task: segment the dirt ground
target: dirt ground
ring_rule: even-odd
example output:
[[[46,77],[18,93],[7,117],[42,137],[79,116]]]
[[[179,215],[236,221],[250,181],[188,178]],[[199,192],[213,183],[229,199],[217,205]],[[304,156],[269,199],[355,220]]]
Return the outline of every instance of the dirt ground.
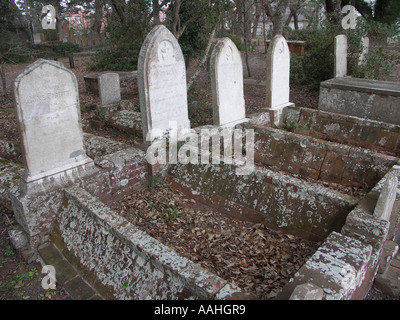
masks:
[[[203,207],[196,207],[187,199],[165,186],[143,192],[140,196],[134,195],[125,199],[118,208],[120,214],[146,230],[159,230],[150,234],[163,242],[168,242],[165,237],[171,230],[176,241],[175,248],[179,253],[192,259],[211,271],[222,277],[234,279],[241,287],[252,292],[260,299],[270,299],[275,296],[278,288],[288,281],[293,274],[317,248],[317,244],[286,236],[266,229],[260,225],[248,224],[231,220]],[[0,207],[0,300],[67,300],[71,298],[63,288],[52,290],[44,290],[41,286],[41,265],[36,262],[28,265],[11,246],[7,232],[15,222],[12,212]],[[19,140],[13,108],[12,91],[12,80],[30,64],[6,65],[6,75],[8,96],[0,95],[0,138],[9,141]],[[212,108],[211,85],[207,72],[203,70],[197,79],[188,97],[189,105],[197,104],[196,114],[191,115],[192,127],[212,123]],[[95,115],[94,107],[99,103],[99,97],[86,93],[83,76],[92,72],[85,67],[89,57],[76,57],[74,71],[78,81],[83,124],[88,123]],[[265,87],[247,84],[244,89],[247,114],[256,112],[264,105],[265,95]],[[318,103],[318,92],[310,91],[306,86],[291,86],[291,101],[300,107],[316,108]],[[265,60],[264,47],[258,47],[256,52],[250,53],[249,60],[253,79],[265,81]],[[130,136],[107,127],[90,129],[92,133],[133,145],[140,142],[139,138]],[[372,289],[367,300],[384,300],[390,298]],[[129,90],[122,98],[133,100],[135,104],[139,104],[138,95]],[[199,59],[193,58],[190,62],[190,67],[187,74],[188,78],[193,74]],[[249,256],[246,248],[241,245],[246,242],[252,243],[254,248],[250,254],[251,260],[243,258]],[[197,225],[189,235],[182,227],[191,223]],[[225,244],[237,246],[237,253],[233,253]],[[69,68],[68,58],[58,59]],[[259,245],[269,239],[267,250]],[[142,213],[132,217],[132,208]],[[170,199],[166,205],[161,199]],[[204,234],[203,230],[207,229],[211,232]],[[209,259],[203,259],[206,252]],[[248,72],[244,67],[244,77]]]

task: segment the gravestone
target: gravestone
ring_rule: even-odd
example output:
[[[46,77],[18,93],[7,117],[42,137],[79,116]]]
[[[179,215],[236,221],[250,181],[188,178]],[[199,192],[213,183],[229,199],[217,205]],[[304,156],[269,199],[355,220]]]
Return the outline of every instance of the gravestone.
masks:
[[[26,68],[16,79],[14,83],[15,109],[22,145],[25,170],[21,178],[21,191],[25,194],[34,194],[44,192],[60,186],[86,174],[94,167],[93,160],[87,157],[83,147],[83,141],[77,80],[72,72],[55,62],[40,59]]]
[[[121,101],[120,79],[118,73],[107,72],[100,75],[98,79],[100,100],[101,105],[106,105],[119,102]]]
[[[68,37],[68,42],[75,44],[75,36],[73,27],[72,26],[69,30]]]
[[[143,137],[147,137],[152,140],[171,130],[174,122],[177,127],[177,134],[181,134],[190,129],[190,125],[188,114],[187,91],[185,61],[180,47],[176,39],[170,31],[164,25],[160,25],[153,28],[147,36],[142,46],[139,57],[138,64],[138,83],[140,99],[140,106],[142,118]]]
[[[62,36],[63,42],[68,42],[69,29],[69,25],[68,21],[64,21],[62,24]]]
[[[272,125],[276,125],[279,126],[283,120],[283,114],[286,107],[295,105],[289,101],[290,91],[290,53],[288,45],[285,39],[282,35],[275,35],[268,48],[267,55],[266,86],[266,106],[270,113],[271,121]]]
[[[239,123],[246,121],[244,93],[243,88],[243,75],[242,58],[235,44],[228,38],[224,38],[217,43],[213,51],[211,58],[211,78],[213,101],[213,109],[214,125],[223,126],[233,126]]]
[[[361,44],[362,50],[360,55],[358,64],[359,66],[367,64],[366,63],[366,55],[368,54],[369,50],[369,38],[367,37],[362,37],[361,40]]]
[[[82,34],[81,39],[81,45],[83,48],[87,48],[88,46],[87,36],[86,34]]]
[[[33,38],[34,44],[40,44],[42,41],[42,37],[41,33],[33,33]]]
[[[335,47],[334,68],[334,76],[337,77],[345,77],[347,74],[347,52],[348,48],[347,37],[346,35],[339,35],[335,37]]]

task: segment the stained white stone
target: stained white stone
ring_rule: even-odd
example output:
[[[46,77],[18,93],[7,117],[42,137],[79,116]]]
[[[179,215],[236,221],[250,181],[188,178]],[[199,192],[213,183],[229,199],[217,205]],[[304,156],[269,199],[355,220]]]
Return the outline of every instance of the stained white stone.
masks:
[[[115,73],[107,72],[108,73],[101,74],[98,79],[99,83],[99,89],[100,101],[101,105],[106,105],[119,102],[121,101],[121,97],[120,84],[119,74]]]
[[[190,124],[188,116],[187,91],[185,61],[180,47],[176,39],[170,31],[164,25],[160,25],[153,28],[146,38],[142,46],[138,62],[138,82],[142,120],[143,136],[147,138],[147,133],[150,132],[149,138],[152,140],[171,130],[171,122],[177,124],[177,128],[178,134],[184,133],[190,129]]]
[[[83,146],[83,141],[77,79],[72,72],[56,63],[41,59],[26,68],[23,73],[18,76],[14,82],[15,110],[21,137],[25,170],[21,179],[27,184],[34,182],[42,184],[39,180],[63,173],[63,179],[68,179],[65,175],[66,171],[86,165],[93,164],[92,160],[86,156]]]
[[[335,37],[335,45],[334,66],[334,76],[337,77],[345,77],[347,74],[347,55],[348,47],[347,36],[345,35],[339,35]]]
[[[389,221],[391,216],[398,189],[398,180],[397,176],[389,175],[385,182],[375,208],[374,213],[374,217],[382,220]]]
[[[243,69],[241,56],[235,44],[228,38],[224,38],[217,43],[213,51],[211,58],[211,79],[213,99],[213,109],[214,125],[223,126],[231,126],[246,121],[245,106],[243,83]]]
[[[266,106],[270,111],[271,123],[279,126],[283,120],[284,113],[283,111],[286,107],[294,105],[289,101],[290,91],[290,53],[287,42],[284,37],[280,35],[276,35],[272,40],[268,48],[267,55],[266,86]]]
[[[361,40],[361,44],[362,50],[359,59],[359,65],[365,65],[366,63],[366,55],[368,54],[369,50],[369,38],[367,37],[362,37]]]
[[[304,284],[298,285],[293,292],[290,298],[290,300],[322,300],[323,298],[323,289],[311,283],[306,283]]]

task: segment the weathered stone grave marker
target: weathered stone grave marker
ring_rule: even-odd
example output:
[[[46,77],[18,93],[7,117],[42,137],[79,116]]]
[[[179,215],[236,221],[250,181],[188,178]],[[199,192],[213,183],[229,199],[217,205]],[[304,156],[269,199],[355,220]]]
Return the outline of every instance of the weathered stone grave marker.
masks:
[[[289,102],[290,90],[290,53],[288,45],[284,37],[280,35],[276,35],[272,40],[267,52],[266,88],[266,106],[270,113],[271,120],[271,124],[279,126],[282,121],[284,109],[289,106],[293,106],[293,103]]]
[[[235,44],[228,38],[224,38],[217,43],[213,51],[211,58],[211,77],[213,100],[213,109],[214,125],[221,126],[233,126],[239,123],[246,121],[245,116],[245,106],[243,86],[243,69],[241,56]]]
[[[119,73],[114,73],[108,72],[100,75],[98,80],[99,84],[99,89],[100,101],[101,105],[106,105],[119,102],[121,101],[121,95],[120,82]]]
[[[187,91],[185,61],[180,47],[176,39],[173,35],[165,26],[160,25],[153,28],[148,35],[143,43],[139,57],[138,66],[138,81],[142,119],[143,137],[147,138],[147,133],[150,133],[148,138],[152,140],[171,130],[171,122],[177,123],[177,134],[183,133],[191,128],[188,116]]]
[[[345,77],[347,74],[347,52],[348,48],[347,37],[346,35],[339,35],[335,37],[335,45],[334,66],[334,76],[337,77]]]
[[[366,63],[366,55],[368,54],[369,50],[369,38],[367,37],[362,37],[361,40],[361,44],[362,50],[359,59],[358,65],[365,65]]]
[[[31,194],[46,191],[50,188],[60,185],[85,173],[88,168],[94,166],[93,160],[87,157],[83,147],[83,141],[77,80],[72,72],[55,62],[40,59],[25,69],[25,71],[17,77],[14,84],[15,108],[22,144],[25,171],[22,177],[21,189],[24,193]]]

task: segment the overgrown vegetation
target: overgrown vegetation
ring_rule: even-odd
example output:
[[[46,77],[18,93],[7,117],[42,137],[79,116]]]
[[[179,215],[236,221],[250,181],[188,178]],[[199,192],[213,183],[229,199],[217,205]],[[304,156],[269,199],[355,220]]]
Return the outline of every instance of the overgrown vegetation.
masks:
[[[387,39],[399,33],[397,25],[390,25],[384,24],[374,21],[368,21],[363,19],[359,19],[356,29],[343,30],[341,26],[325,20],[321,28],[294,30],[289,32],[289,40],[301,40],[306,41],[305,55],[299,56],[292,54],[291,65],[291,83],[306,84],[312,89],[318,90],[320,82],[324,81],[333,77],[334,63],[334,40],[336,35],[341,34],[347,34],[349,46],[348,51],[348,75],[360,78],[379,79],[390,74],[392,70],[391,66],[396,63],[399,58],[399,54],[392,54],[383,47],[387,45]],[[370,39],[370,48],[368,53],[365,58],[365,64],[359,65],[359,58],[362,51],[361,38],[367,35]]]
[[[16,13],[16,9],[7,5],[7,3],[1,0],[0,5],[0,63],[6,63],[10,62],[15,63],[23,62],[30,58],[31,52],[26,44],[20,38],[15,35],[16,29],[13,23],[14,21],[13,17],[14,17]]]
[[[125,71],[129,71],[137,69],[137,62],[141,46],[150,28],[150,9],[147,1],[139,0],[141,1],[130,1],[125,7],[125,11],[122,15],[116,11],[107,13],[107,21],[106,32],[108,35],[103,47],[98,52],[89,65],[90,69],[99,71],[104,70]]]

